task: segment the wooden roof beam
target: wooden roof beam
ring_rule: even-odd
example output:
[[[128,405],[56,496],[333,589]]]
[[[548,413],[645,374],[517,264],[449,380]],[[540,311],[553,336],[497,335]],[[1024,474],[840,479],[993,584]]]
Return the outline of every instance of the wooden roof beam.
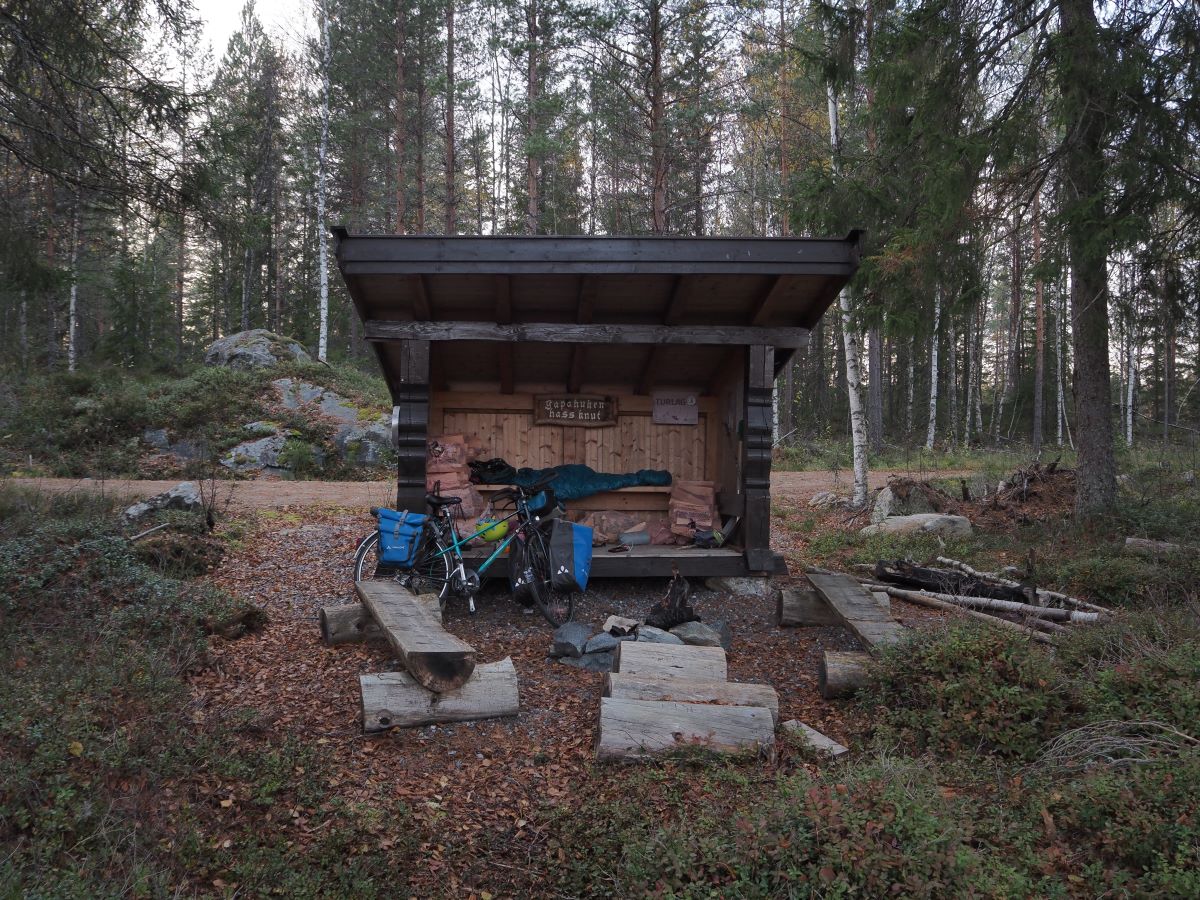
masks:
[[[493,279],[495,298],[496,323],[503,325],[512,324],[511,278],[506,275],[496,275]],[[512,395],[515,390],[515,345],[508,343],[499,348],[499,372],[500,390],[502,394]]]
[[[761,296],[757,302],[750,321],[753,326],[762,326],[766,324],[773,304],[776,298],[782,294],[788,286],[787,278],[781,275],[775,277],[769,287]]]
[[[414,318],[427,321],[433,318],[427,283],[424,275],[411,275],[411,281],[413,292],[413,310]]]
[[[577,295],[576,318],[578,324],[590,324],[593,319],[597,288],[595,280],[583,274],[580,278]],[[587,345],[575,344],[572,348],[571,359],[567,387],[567,393],[577,393],[580,389],[587,356]]]
[[[516,323],[505,325],[489,322],[445,321],[436,322],[368,320],[364,326],[364,337],[370,341],[416,340],[447,341],[455,340],[476,341],[619,344],[668,344],[724,346],[733,345],[761,345],[792,349],[808,346],[809,330],[795,327],[715,326],[676,326],[633,324]]]

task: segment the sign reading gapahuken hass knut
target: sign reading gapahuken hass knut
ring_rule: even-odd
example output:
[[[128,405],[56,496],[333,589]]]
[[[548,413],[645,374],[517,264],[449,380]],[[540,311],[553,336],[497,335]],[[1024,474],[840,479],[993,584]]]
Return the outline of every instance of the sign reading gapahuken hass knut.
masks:
[[[591,427],[614,426],[618,417],[616,397],[593,395],[574,394],[572,395],[537,395],[534,399],[534,425],[567,425]]]

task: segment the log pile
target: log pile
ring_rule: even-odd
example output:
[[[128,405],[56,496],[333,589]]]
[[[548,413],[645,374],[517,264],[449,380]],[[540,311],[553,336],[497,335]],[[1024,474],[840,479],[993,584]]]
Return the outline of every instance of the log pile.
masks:
[[[878,562],[871,576],[859,576],[858,581],[866,589],[885,593],[891,597],[938,609],[955,611],[998,627],[1019,631],[1040,642],[1052,643],[1054,636],[1068,632],[1071,627],[1101,623],[1113,614],[1108,608],[1036,586],[1031,579],[1019,581],[994,573],[978,571],[961,561],[939,556],[935,559],[939,566],[919,566],[907,561]]]

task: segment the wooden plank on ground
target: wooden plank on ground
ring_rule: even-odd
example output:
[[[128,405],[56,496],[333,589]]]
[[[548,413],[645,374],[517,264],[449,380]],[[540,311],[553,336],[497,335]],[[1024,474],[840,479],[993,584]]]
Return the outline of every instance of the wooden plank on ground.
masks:
[[[807,576],[813,586],[847,628],[853,632],[868,649],[896,642],[902,639],[906,629],[892,619],[889,611],[882,608],[869,591],[847,576],[834,574],[814,574]]]
[[[346,603],[323,607],[319,612],[319,625],[323,641],[329,646],[375,640],[384,640],[384,636],[368,610],[360,603]],[[424,594],[416,598],[441,623],[442,613],[437,595],[433,594]]]
[[[782,724],[783,729],[799,736],[810,746],[815,750],[836,759],[849,753],[849,749],[807,725],[797,720],[790,720]]]
[[[601,702],[596,758],[601,761],[636,760],[698,748],[719,753],[766,751],[774,753],[774,725],[770,710],[760,707],[746,707],[624,699],[602,697]]]
[[[606,674],[601,696],[625,699],[695,703],[768,708],[774,722],[778,722],[779,698],[775,689],[769,685],[738,683],[715,680],[702,680],[673,677],[655,677],[614,672]]]
[[[389,642],[416,681],[429,690],[440,693],[456,689],[465,683],[475,669],[475,651],[471,646],[445,631],[424,605],[409,591],[394,582],[368,581],[355,583],[356,593],[375,619]]]
[[[459,688],[439,694],[425,689],[408,673],[400,672],[360,675],[364,732],[378,732],[394,727],[414,727],[437,723],[465,721],[518,715],[519,709],[518,679],[510,657],[500,661],[476,666],[470,678]]]
[[[637,641],[623,641],[615,649],[613,671],[624,674],[654,677],[669,677],[719,681],[727,681],[727,662],[723,648],[654,643]]]

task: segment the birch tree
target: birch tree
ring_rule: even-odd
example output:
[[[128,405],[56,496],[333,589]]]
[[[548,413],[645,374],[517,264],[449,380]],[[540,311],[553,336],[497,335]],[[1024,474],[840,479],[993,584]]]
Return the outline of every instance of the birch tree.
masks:
[[[933,310],[933,326],[930,341],[930,375],[929,418],[925,446],[926,451],[932,451],[935,443],[936,433],[938,390],[939,375],[938,370],[938,346],[941,312],[941,298],[935,292]]]

